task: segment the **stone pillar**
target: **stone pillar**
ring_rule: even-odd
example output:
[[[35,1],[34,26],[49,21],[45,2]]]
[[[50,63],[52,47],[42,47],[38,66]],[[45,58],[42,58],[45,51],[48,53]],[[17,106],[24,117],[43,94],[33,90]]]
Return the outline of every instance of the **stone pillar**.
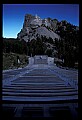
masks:
[[[29,64],[34,64],[34,59],[35,58],[31,57],[29,59]]]
[[[54,64],[54,58],[50,57],[48,57],[48,64],[50,65]]]

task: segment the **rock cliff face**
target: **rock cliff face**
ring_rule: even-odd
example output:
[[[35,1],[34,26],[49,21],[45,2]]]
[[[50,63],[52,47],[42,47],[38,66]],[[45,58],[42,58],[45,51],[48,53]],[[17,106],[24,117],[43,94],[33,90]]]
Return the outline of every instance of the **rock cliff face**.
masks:
[[[52,20],[51,18],[43,19],[43,20],[38,16],[37,15],[33,16],[29,14],[26,14],[25,17],[23,27],[19,33],[17,35],[18,39],[22,40],[22,39],[26,41],[27,43],[29,39],[30,42],[32,39],[36,39],[37,35],[38,37],[45,36],[47,37],[45,38],[47,38],[51,37],[54,41],[56,37],[58,39],[61,37],[59,35],[55,33],[55,29],[56,31],[58,21],[56,19]]]

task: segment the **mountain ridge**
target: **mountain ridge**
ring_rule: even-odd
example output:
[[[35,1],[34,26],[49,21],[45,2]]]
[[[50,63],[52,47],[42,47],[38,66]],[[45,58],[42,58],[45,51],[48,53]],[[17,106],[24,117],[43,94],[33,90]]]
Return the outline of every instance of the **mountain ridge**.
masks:
[[[19,40],[23,40],[22,39],[26,41],[27,42],[33,40],[31,39],[36,39],[38,35],[40,37],[42,36],[40,35],[45,36],[48,38],[50,38],[48,37],[52,38],[54,41],[56,37],[58,40],[62,38],[61,37],[58,33],[59,32],[59,28],[62,27],[65,31],[66,29],[66,25],[69,24],[66,20],[63,20],[59,22],[57,19],[52,19],[48,17],[49,18],[42,19],[38,16],[36,15],[34,16],[30,14],[26,14],[24,20],[23,26],[21,30],[17,35],[17,37]],[[79,27],[77,26],[71,25],[74,26],[78,31]]]
[[[47,56],[52,57],[60,59],[65,62],[62,64],[65,66],[71,67],[74,67],[75,63],[78,63],[78,59],[79,45],[79,27],[76,26],[69,23],[65,20],[64,20],[60,22],[56,19],[54,19],[48,18],[43,20],[39,17],[37,15],[35,16],[30,15],[26,15],[24,21],[23,26],[21,30],[18,34],[16,40],[16,41],[12,39],[8,40],[3,38],[4,39],[4,43],[3,49],[5,53],[10,52],[23,54],[27,54],[28,56],[41,55],[49,55]]]

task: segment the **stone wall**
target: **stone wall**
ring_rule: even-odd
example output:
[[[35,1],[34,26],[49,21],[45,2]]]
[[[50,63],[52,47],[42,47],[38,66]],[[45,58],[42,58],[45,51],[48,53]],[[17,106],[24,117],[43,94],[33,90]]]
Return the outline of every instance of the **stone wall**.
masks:
[[[54,58],[50,57],[48,57],[48,63],[49,65],[54,64]]]
[[[54,64],[54,58],[50,57],[49,57],[46,55],[35,55],[34,57],[30,57],[29,60],[29,64],[50,64],[48,65]]]
[[[48,64],[48,56],[46,55],[35,55],[34,58],[34,64]]]

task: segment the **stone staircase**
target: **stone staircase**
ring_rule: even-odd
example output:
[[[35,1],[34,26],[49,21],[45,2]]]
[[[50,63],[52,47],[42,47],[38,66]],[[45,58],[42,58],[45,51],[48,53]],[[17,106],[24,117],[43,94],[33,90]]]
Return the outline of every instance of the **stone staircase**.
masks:
[[[25,73],[16,78],[11,81],[9,85],[7,84],[4,85],[3,88],[2,92],[3,96],[3,100],[11,100],[20,101],[18,100],[23,101],[46,101],[46,100],[50,101],[65,100],[70,100],[74,99],[72,100],[78,99],[78,90],[74,88],[74,87],[69,84],[67,84],[67,80],[65,83],[65,80],[60,79],[54,72],[50,71],[50,69],[32,69],[34,70]],[[12,73],[14,74],[17,72]]]
[[[15,118],[30,118],[28,119],[37,118],[49,118],[50,116],[50,119],[59,120],[60,118],[63,120],[78,120],[78,83],[77,75],[78,75],[76,71],[72,71],[61,69],[53,65],[52,66],[41,64],[36,64],[22,69],[12,70],[4,72],[3,73],[3,80],[2,91],[3,109],[3,120],[5,115],[6,118],[11,119],[14,117]],[[71,83],[72,81],[76,81],[77,84],[75,86],[74,83]]]

